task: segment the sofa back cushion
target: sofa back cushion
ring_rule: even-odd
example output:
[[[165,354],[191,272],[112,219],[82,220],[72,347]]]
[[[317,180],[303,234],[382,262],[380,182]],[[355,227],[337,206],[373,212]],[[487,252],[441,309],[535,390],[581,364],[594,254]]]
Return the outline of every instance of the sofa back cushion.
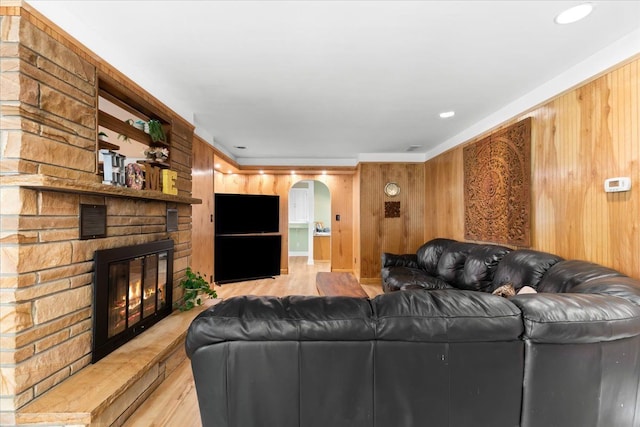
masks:
[[[418,266],[432,276],[436,276],[437,274],[438,263],[443,252],[449,245],[456,242],[455,240],[442,238],[436,238],[425,243],[416,251]]]
[[[547,271],[555,264],[564,259],[554,254],[532,250],[522,249],[512,251],[505,255],[499,263],[495,272],[490,292],[507,283],[512,283],[516,291],[525,286],[530,286],[537,290],[539,282]]]
[[[458,283],[463,280],[464,271],[464,265],[470,252],[476,245],[472,243],[460,242],[456,242],[449,245],[443,252],[438,263],[437,270],[438,277],[450,284],[458,288]]]
[[[368,299],[351,297],[335,296],[322,297],[318,296],[288,296],[284,297],[247,295],[234,297],[222,301],[211,308],[199,314],[192,322],[187,333],[186,346],[187,354],[191,356],[199,347],[226,341],[358,341],[375,339],[375,327],[372,317],[371,306]]]
[[[543,292],[567,292],[576,286],[594,279],[609,277],[619,277],[624,275],[614,270],[591,262],[576,260],[565,260],[554,265],[544,276],[538,285],[538,291]]]
[[[640,335],[640,307],[632,302],[624,299],[607,295],[571,293],[539,293],[526,295],[516,295],[508,300],[520,309],[524,323],[524,338],[533,343],[571,344],[584,343],[598,343],[629,338]]]
[[[507,253],[512,250],[504,246],[485,244],[478,244],[473,247],[468,254],[465,262],[462,276],[456,284],[457,288],[479,291],[488,291],[491,287],[495,271],[499,263]]]
[[[520,310],[507,299],[482,292],[459,290],[432,290],[428,291],[416,290],[417,291],[395,292],[379,295],[370,301],[377,320],[376,340],[381,341],[431,342],[443,342],[447,343],[466,342],[514,341],[519,339],[524,330]]]

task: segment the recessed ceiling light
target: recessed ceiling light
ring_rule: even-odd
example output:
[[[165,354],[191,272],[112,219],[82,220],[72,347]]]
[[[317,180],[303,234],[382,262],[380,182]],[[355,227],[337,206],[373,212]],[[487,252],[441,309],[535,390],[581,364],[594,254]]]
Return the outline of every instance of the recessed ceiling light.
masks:
[[[265,171],[261,170],[260,169],[259,174],[263,175],[265,173],[263,172]]]
[[[448,112],[443,112],[438,115],[442,118],[449,118],[454,116],[455,114],[455,112],[453,111],[446,111]]]
[[[221,164],[217,163],[213,166],[217,169],[220,169],[221,168]]]
[[[564,11],[557,15],[554,20],[558,24],[568,24],[576,22],[584,18],[590,14],[593,9],[593,5],[590,3],[584,3],[579,5],[575,6]]]

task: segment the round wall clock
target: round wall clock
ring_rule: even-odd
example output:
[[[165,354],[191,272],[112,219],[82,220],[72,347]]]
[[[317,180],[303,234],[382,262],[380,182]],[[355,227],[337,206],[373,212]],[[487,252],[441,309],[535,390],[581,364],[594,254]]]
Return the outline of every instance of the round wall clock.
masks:
[[[390,182],[385,185],[384,190],[385,194],[390,197],[394,197],[398,195],[400,192],[400,188],[398,184],[394,182]]]

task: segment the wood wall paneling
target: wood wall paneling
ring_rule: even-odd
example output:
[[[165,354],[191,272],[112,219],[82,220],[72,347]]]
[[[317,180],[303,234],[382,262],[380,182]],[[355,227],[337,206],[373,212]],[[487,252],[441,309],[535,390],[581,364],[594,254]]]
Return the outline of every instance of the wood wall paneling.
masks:
[[[360,236],[361,224],[361,214],[360,203],[361,193],[360,189],[361,175],[361,165],[358,166],[353,177],[352,188],[353,200],[352,198],[353,222],[353,230],[355,231],[353,234],[352,250],[353,254],[353,266],[354,274],[359,281],[362,281],[361,262],[361,240]]]
[[[455,148],[427,162],[425,166],[425,227],[424,242],[439,237],[445,237],[464,241],[464,195],[462,190],[464,185],[463,162],[462,148]]]
[[[202,274],[208,281],[212,281],[214,270],[214,225],[212,218],[214,211],[214,186],[213,182],[214,158],[213,148],[205,141],[196,136],[193,142],[192,180],[193,188],[193,196],[202,200],[202,204],[192,206],[192,222],[193,226],[192,241],[192,269]]]
[[[331,247],[331,271],[354,272],[353,251],[354,220],[353,205],[353,175],[328,175],[315,178],[324,182],[329,188],[331,195],[331,209],[332,213],[331,228],[332,232]],[[340,221],[336,221],[336,215],[340,215]]]
[[[638,123],[640,115],[638,104],[640,99],[639,68],[640,59],[635,58],[573,90],[567,92],[503,124],[499,128],[532,116],[532,166],[531,192],[532,248],[555,253],[568,259],[582,259],[609,266],[636,278],[640,277],[640,189],[640,132]],[[463,240],[463,222],[462,145],[426,162],[425,215],[425,240],[436,237],[446,237]],[[623,193],[604,193],[604,179],[627,175],[632,181],[632,191]],[[484,133],[468,143],[486,136]]]
[[[382,252],[405,253],[415,252],[424,241],[424,217],[425,201],[420,195],[424,194],[425,178],[425,168],[423,163],[365,163],[360,165],[360,232],[360,256],[361,260],[360,271],[360,280],[368,283],[380,280],[381,256]],[[386,201],[395,201],[400,202],[400,216],[396,218],[385,218],[384,206]],[[384,195],[384,187],[387,182],[396,182],[401,188],[399,195],[394,197]]]

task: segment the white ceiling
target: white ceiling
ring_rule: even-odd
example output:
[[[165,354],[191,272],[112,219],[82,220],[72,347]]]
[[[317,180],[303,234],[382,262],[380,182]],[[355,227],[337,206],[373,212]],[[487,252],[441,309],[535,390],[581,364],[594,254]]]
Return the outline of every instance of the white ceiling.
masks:
[[[382,161],[425,159],[515,115],[617,62],[640,52],[640,1],[594,1],[595,11],[583,21],[562,27],[552,22],[557,13],[580,2],[572,1],[97,1],[28,0],[39,11],[196,126],[197,133],[244,165],[351,165],[362,159]],[[455,109],[454,118],[442,120],[438,113]],[[420,146],[414,152],[406,152],[411,145]]]

